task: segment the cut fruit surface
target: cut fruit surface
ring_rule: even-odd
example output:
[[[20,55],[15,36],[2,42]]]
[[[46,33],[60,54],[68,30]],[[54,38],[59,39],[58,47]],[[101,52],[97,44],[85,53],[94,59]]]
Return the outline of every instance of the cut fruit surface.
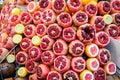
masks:
[[[22,40],[22,35],[18,34],[15,34],[12,39],[12,40],[15,44],[19,44]]]
[[[29,2],[27,6],[27,10],[31,13],[34,13],[38,8],[37,2],[33,1],[32,1],[30,2]]]
[[[33,36],[32,39],[32,44],[36,46],[39,46],[41,42],[41,38],[38,36]]]
[[[21,13],[21,9],[17,8],[16,8],[12,9],[12,10],[11,14],[14,15],[20,15]]]
[[[17,72],[18,76],[21,77],[26,77],[27,73],[27,69],[24,67],[20,67]]]
[[[113,19],[111,15],[109,14],[105,14],[103,17],[105,24],[109,25],[110,24],[113,22]]]
[[[24,30],[24,25],[22,24],[17,24],[15,27],[15,32],[19,34],[23,34]]]
[[[15,55],[11,54],[9,54],[6,59],[7,59],[8,64],[9,63],[13,63],[15,60]]]

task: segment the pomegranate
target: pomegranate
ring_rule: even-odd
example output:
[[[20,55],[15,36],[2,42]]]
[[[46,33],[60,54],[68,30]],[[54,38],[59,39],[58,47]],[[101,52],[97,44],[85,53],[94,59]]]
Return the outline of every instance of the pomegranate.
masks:
[[[96,6],[93,4],[86,4],[84,10],[88,16],[89,17],[96,16],[97,12],[98,14],[98,10],[97,6]]]
[[[32,21],[32,15],[30,13],[26,12],[22,12],[20,16],[20,22],[25,25],[30,24]]]
[[[46,80],[55,80],[53,79],[58,80],[63,80],[62,77],[62,75],[56,71],[50,71],[47,76]]]
[[[27,61],[26,60],[25,66],[27,70],[28,73],[34,73],[37,66],[37,63],[35,62],[31,59]]]
[[[69,70],[63,74],[63,79],[66,80],[79,80],[79,78],[78,73],[77,73],[72,70]]]
[[[9,23],[14,26],[20,22],[20,18],[19,15],[11,15],[8,20]]]
[[[84,59],[82,58],[84,57],[73,57],[71,62],[71,66],[74,71],[77,72],[81,72],[85,69],[86,65],[86,63]]]
[[[104,20],[102,16],[93,16],[90,21],[90,23],[96,30],[97,31],[102,31],[104,29],[105,25],[105,24]]]
[[[18,64],[25,64],[28,59],[28,54],[24,51],[19,51],[16,56],[16,60]]]
[[[107,14],[111,11],[111,7],[110,2],[106,1],[100,1],[98,4],[98,13],[102,15]]]
[[[41,11],[43,11],[47,9],[50,9],[52,6],[51,0],[39,0],[39,7]]]
[[[72,17],[74,25],[77,26],[83,25],[84,24],[88,22],[88,15],[83,11],[77,11]]]
[[[47,35],[46,35],[41,38],[41,42],[40,46],[41,50],[50,50],[52,47],[54,43],[54,40]]]
[[[45,35],[47,33],[47,29],[46,25],[45,25],[41,23],[42,24],[38,24],[35,29],[35,33],[39,36],[41,37]]]
[[[56,20],[54,11],[51,9],[47,9],[43,11],[42,14],[42,22],[47,25],[49,25],[55,22],[55,20]]]
[[[50,37],[54,39],[60,37],[62,30],[62,29],[58,24],[54,23],[55,24],[50,24],[47,29],[47,33],[49,36]]]
[[[110,4],[111,6],[111,13],[113,13],[120,12],[120,1],[118,0],[111,0]]]
[[[86,23],[88,24],[86,24],[79,26],[78,30],[77,31],[77,36],[79,40],[85,43],[87,43],[92,42],[95,36],[96,30],[91,26],[93,25]]]
[[[28,51],[29,58],[33,60],[34,61],[39,61],[41,58],[42,52],[40,48],[36,46],[32,46]]]
[[[119,26],[120,26],[120,14],[119,13],[115,13],[113,14],[112,15],[113,19],[113,23],[114,23]]]
[[[64,39],[66,42],[70,42],[76,39],[76,31],[71,27],[66,27],[68,28],[64,28],[62,34],[63,41]]]
[[[70,60],[65,56],[59,56],[55,58],[54,61],[54,69],[60,73],[63,73],[70,69]]]
[[[34,24],[39,24],[43,21],[41,19],[42,17],[42,12],[38,11],[35,11],[32,16]]]
[[[53,51],[55,55],[66,55],[68,51],[68,47],[67,43],[63,40],[61,39],[60,39],[56,40],[56,41],[53,45]]]
[[[57,23],[64,28],[69,27],[71,26],[72,22],[72,18],[70,14],[66,12],[61,12],[57,17]]]
[[[44,64],[48,65],[52,65],[54,61],[55,57],[55,55],[52,51],[48,50],[46,51],[44,51],[41,56],[41,59]]]
[[[20,48],[25,51],[26,51],[31,48],[32,44],[31,39],[27,38],[23,38],[20,44]]]
[[[81,56],[84,52],[84,48],[85,48],[84,44],[80,41],[79,40],[76,40],[72,41],[69,45],[69,53],[74,56]]]
[[[47,77],[47,76],[50,71],[48,66],[44,64],[39,64],[36,69],[37,78],[39,79],[43,79],[42,80]]]
[[[67,0],[67,5],[70,11],[74,12],[79,11],[82,5],[82,4],[81,0]]]
[[[96,34],[94,42],[95,43],[100,47],[104,47],[108,45],[110,41],[110,38],[108,34],[102,31],[101,31],[97,33]]]
[[[101,48],[99,51],[98,56],[97,57],[101,65],[106,65],[110,60],[111,62],[111,58],[110,51],[104,48]]]
[[[105,32],[111,37],[115,38],[116,39],[119,35],[119,27],[118,26],[114,24],[112,24],[108,25],[105,29]]]
[[[53,0],[52,3],[52,9],[58,14],[64,11],[66,7],[66,3],[65,0]]]

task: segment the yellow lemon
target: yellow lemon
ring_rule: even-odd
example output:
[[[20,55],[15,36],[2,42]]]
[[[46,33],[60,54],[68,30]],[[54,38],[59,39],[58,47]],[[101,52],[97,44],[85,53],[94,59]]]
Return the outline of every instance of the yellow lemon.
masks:
[[[113,21],[113,19],[111,15],[107,14],[103,16],[104,22],[108,25],[112,23]]]
[[[27,69],[24,67],[20,67],[17,72],[19,77],[26,77],[27,73]]]
[[[19,44],[22,40],[22,35],[18,34],[15,34],[12,39],[15,44]]]
[[[88,4],[91,0],[82,0],[82,4],[84,5]]]
[[[90,0],[89,4],[97,5],[97,1],[93,0]]]
[[[11,54],[9,54],[6,59],[7,59],[8,64],[9,63],[13,63],[15,60],[15,55]]]
[[[23,34],[24,30],[24,25],[22,24],[17,24],[15,27],[15,32],[19,34]]]
[[[38,46],[39,46],[41,42],[41,38],[38,36],[34,36],[33,35],[32,40],[33,45]]]
[[[11,15],[20,15],[21,13],[21,9],[17,8],[14,8],[11,13],[13,14]]]

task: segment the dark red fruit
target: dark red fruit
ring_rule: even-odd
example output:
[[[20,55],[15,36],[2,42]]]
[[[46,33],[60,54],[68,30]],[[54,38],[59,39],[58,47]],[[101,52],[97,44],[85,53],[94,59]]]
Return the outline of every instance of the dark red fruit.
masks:
[[[120,14],[119,13],[115,13],[111,15],[113,16],[113,21],[116,25],[120,26]]]
[[[120,12],[120,1],[118,0],[111,0],[110,5],[111,3],[111,13],[113,13]]]
[[[40,24],[41,23],[41,19],[42,15],[41,17],[42,13],[39,11],[38,11],[34,12],[34,14],[32,16],[34,24]]]

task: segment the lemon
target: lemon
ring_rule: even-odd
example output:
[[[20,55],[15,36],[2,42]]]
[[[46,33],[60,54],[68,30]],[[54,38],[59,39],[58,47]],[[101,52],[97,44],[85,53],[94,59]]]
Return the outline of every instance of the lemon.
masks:
[[[15,44],[19,44],[22,40],[22,35],[18,34],[15,34],[12,39]]]
[[[6,57],[8,58],[6,58],[8,63],[13,63],[15,60],[15,55],[11,54]]]
[[[82,4],[84,5],[88,4],[91,0],[82,0]]]
[[[107,14],[103,16],[104,21],[107,25],[112,23],[113,21],[113,19],[111,15]]]
[[[20,15],[21,13],[21,9],[17,8],[14,8],[11,13],[13,14],[11,15]]]
[[[97,1],[93,0],[90,0],[89,4],[97,5]]]
[[[34,36],[33,35],[32,40],[33,45],[38,46],[39,46],[41,42],[41,38],[38,36]]]
[[[24,67],[20,67],[17,72],[18,76],[21,77],[26,77],[27,73],[27,69]]]
[[[23,34],[24,30],[24,25],[22,24],[17,24],[15,27],[15,32],[19,34]]]

